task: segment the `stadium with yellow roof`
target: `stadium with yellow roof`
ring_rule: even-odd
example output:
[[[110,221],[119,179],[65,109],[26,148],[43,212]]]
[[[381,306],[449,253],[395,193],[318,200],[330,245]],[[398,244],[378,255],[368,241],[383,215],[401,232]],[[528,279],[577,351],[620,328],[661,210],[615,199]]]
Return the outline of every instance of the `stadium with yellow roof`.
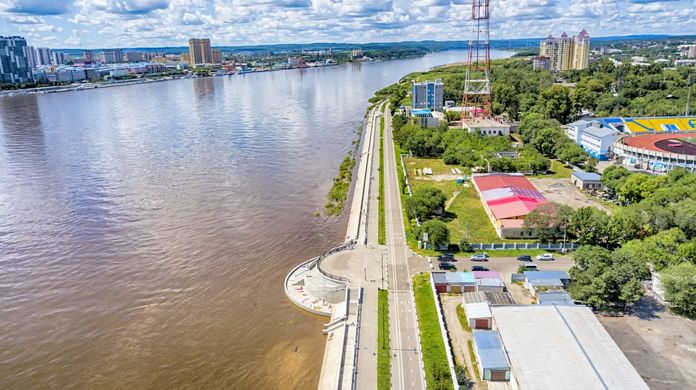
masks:
[[[657,173],[667,172],[673,168],[680,166],[696,173],[696,116],[681,116],[677,117],[619,117],[599,118],[588,120],[582,120],[571,123],[566,126],[568,137],[576,141],[591,157],[603,160],[613,160],[632,168],[648,170]]]

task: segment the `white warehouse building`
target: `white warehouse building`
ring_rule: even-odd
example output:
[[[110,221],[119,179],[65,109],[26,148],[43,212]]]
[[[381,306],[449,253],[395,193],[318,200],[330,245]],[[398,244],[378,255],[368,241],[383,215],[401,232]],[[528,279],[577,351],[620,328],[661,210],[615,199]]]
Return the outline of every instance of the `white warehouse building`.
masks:
[[[619,133],[617,130],[606,127],[600,127],[599,123],[595,123],[588,121],[581,120],[568,124],[566,128],[566,132],[567,136],[583,148],[590,156],[599,160],[607,160],[613,152],[612,149],[614,143],[618,137]]]

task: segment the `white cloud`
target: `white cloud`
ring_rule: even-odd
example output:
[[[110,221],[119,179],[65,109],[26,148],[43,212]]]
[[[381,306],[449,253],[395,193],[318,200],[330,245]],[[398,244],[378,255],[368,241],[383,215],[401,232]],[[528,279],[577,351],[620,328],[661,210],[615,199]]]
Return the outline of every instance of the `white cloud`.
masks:
[[[469,0],[75,0],[0,0],[0,29],[34,35],[42,40],[54,34],[65,46],[78,46],[74,30],[88,30],[81,34],[80,45],[91,47],[116,47],[185,45],[187,38],[195,36],[209,36],[215,45],[308,42],[355,42],[435,39],[446,40],[465,40],[469,39],[471,7]],[[557,35],[564,31],[575,33],[584,27],[593,36],[619,35],[643,33],[693,33],[694,8],[692,0],[657,1],[653,0],[497,0],[491,3],[491,35],[493,39],[546,36],[550,33]],[[622,22],[626,20],[642,20],[640,25]]]

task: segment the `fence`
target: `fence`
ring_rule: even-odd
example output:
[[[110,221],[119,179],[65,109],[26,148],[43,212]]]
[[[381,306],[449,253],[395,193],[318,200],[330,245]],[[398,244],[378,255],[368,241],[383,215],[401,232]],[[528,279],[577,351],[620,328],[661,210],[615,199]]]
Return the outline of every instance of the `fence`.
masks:
[[[357,383],[358,365],[358,359],[360,344],[361,321],[362,311],[363,297],[364,291],[361,286],[358,291],[357,316],[356,322],[357,326],[356,331],[356,337],[354,353],[353,360],[353,367],[351,389],[356,390]]]
[[[443,316],[443,311],[433,279],[431,274],[430,276],[430,282],[433,295],[435,301],[440,328],[443,339],[446,352],[447,359],[453,384],[455,390],[460,390],[455,370],[455,366],[450,341]]]
[[[474,243],[470,244],[473,250],[507,250],[530,249],[537,249],[553,251],[575,250],[580,246],[575,243],[536,243]]]
[[[327,257],[332,254],[348,249],[352,249],[356,242],[355,238],[337,247],[333,248],[321,255],[316,258],[316,266],[320,273],[329,278],[336,280],[342,281],[348,283],[349,279],[345,277],[339,276],[322,270],[321,266],[321,262]]]

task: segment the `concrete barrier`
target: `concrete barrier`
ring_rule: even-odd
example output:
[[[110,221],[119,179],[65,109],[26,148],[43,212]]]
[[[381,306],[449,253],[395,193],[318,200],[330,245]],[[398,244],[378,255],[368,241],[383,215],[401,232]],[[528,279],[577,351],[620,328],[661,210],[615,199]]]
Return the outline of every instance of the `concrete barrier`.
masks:
[[[430,283],[437,310],[439,324],[441,329],[441,335],[442,335],[445,347],[447,359],[453,384],[455,390],[459,390],[460,388],[457,380],[453,355],[449,339],[447,330],[445,324],[442,307],[439,299],[433,279],[431,274],[429,275]]]

